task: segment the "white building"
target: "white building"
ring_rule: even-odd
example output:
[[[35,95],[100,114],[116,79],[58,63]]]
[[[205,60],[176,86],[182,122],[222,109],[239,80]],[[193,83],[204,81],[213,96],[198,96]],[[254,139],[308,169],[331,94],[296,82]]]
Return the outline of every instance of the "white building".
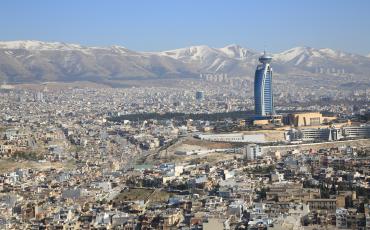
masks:
[[[264,134],[254,134],[234,133],[228,133],[226,134],[198,134],[193,137],[195,137],[204,140],[219,142],[243,142],[260,143],[264,143],[266,142]]]
[[[246,147],[246,159],[251,161],[255,160],[260,157],[262,156],[262,150],[260,146],[256,144],[248,144]]]
[[[347,220],[348,214],[349,214],[347,209],[341,208],[337,208],[336,211],[336,227],[339,229],[346,229],[347,227]]]
[[[365,125],[363,126],[353,126],[343,127],[343,136],[345,136],[347,138],[369,138],[370,136],[370,125]]]

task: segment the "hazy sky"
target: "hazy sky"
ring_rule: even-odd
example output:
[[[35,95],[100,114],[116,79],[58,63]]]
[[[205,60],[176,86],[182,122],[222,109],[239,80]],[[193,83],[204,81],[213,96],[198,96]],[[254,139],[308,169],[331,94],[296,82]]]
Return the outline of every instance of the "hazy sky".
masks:
[[[261,51],[266,46],[268,51],[276,52],[297,46],[326,47],[362,54],[370,54],[370,1],[364,0],[241,0],[131,0],[99,0],[0,0],[0,40],[31,40],[58,41],[78,43],[86,45],[121,45],[133,50],[144,51],[154,51],[178,48],[187,46],[204,44],[214,47],[220,47],[230,44],[238,44],[244,47]]]

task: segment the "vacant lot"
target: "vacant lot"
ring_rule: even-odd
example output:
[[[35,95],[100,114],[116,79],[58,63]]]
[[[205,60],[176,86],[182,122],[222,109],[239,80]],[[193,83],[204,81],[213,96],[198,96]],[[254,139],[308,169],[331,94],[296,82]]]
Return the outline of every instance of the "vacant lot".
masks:
[[[231,143],[219,142],[214,142],[202,140],[191,138],[188,139],[182,142],[182,144],[197,146],[198,146],[211,149],[231,148],[235,146],[236,144]]]
[[[129,189],[124,191],[119,194],[115,199],[115,201],[122,202],[128,201],[143,200],[145,202],[149,200],[153,202],[165,202],[169,199],[170,195],[170,194],[165,191],[159,190],[161,189],[140,188],[131,188]]]
[[[73,162],[61,163],[63,162],[44,162],[42,163],[34,161],[17,161],[10,159],[6,159],[4,160],[0,160],[0,173],[5,173],[13,171],[18,168],[23,168],[42,169],[53,168],[60,169],[64,168],[65,169],[69,169],[74,167],[74,166]]]

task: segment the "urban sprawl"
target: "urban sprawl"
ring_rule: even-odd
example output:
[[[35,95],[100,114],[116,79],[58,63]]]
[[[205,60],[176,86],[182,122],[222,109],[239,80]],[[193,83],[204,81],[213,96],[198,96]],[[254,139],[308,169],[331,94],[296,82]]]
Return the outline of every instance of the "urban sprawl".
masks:
[[[265,54],[259,60],[254,81],[213,74],[202,74],[199,79],[182,79],[174,86],[147,86],[120,88],[50,84],[40,85],[1,85],[0,93],[0,229],[212,229],[370,229],[370,89],[341,91],[329,88],[315,87],[305,89],[273,81],[271,57]]]

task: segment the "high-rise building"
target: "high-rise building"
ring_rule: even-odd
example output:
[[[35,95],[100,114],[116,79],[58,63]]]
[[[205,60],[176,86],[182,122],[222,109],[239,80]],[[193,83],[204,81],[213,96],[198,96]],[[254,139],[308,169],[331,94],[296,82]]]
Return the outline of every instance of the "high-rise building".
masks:
[[[274,107],[273,95],[272,82],[272,74],[273,72],[270,63],[273,58],[265,53],[259,58],[260,63],[257,67],[255,74],[254,88],[255,110],[256,115],[260,116],[264,116],[271,115],[275,114]]]
[[[196,95],[196,99],[199,100],[204,100],[204,92],[202,91],[197,91],[195,97]]]

